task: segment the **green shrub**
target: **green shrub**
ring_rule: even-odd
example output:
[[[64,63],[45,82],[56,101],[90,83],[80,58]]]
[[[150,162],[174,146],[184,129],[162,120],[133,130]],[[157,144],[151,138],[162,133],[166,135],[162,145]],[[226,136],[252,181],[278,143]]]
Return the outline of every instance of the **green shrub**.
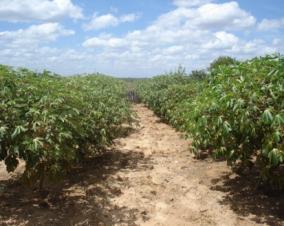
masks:
[[[198,155],[202,149],[210,150],[215,158],[226,158],[230,165],[243,167],[255,164],[259,167],[261,177],[264,181],[271,182],[279,186],[284,185],[284,176],[280,169],[283,167],[284,159],[284,62],[283,56],[276,55],[257,58],[237,63],[232,59],[219,58],[220,62],[216,60],[214,68],[204,79],[194,79],[187,76],[161,76],[145,81],[138,87],[138,91],[143,101],[161,117],[177,128],[185,132],[193,141],[193,151]]]
[[[206,146],[213,150],[214,156],[225,156],[229,163],[233,165],[238,162],[245,166],[251,165],[254,161],[260,166],[262,178],[265,180],[273,179],[273,172],[283,164],[284,158],[284,145],[283,141],[284,123],[284,61],[283,57],[277,56],[269,56],[267,57],[257,58],[232,66],[222,66],[213,72],[206,90],[199,99],[196,105],[196,110],[194,116],[194,122],[189,130],[191,133],[196,150]],[[277,178],[279,183],[283,183],[283,177]]]
[[[131,121],[131,113],[128,102],[124,98],[125,92],[123,83],[113,78],[99,75],[80,77],[63,78],[45,71],[41,75],[25,69],[14,70],[5,66],[0,66],[0,160],[4,160],[9,172],[14,171],[20,159],[25,161],[26,167],[24,177],[33,183],[39,179],[42,186],[44,177],[54,178],[69,170],[72,166],[85,157],[95,153],[104,146],[109,144],[118,134],[118,128],[122,123]]]
[[[237,64],[238,62],[237,60],[231,57],[227,56],[221,56],[216,59],[210,64],[209,71],[211,71],[211,72],[215,70],[215,69],[219,69],[220,66],[228,66]]]

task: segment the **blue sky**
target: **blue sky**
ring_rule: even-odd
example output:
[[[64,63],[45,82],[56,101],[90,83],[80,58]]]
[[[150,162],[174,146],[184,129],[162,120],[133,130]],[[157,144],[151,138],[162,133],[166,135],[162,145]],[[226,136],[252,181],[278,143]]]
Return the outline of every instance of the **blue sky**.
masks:
[[[277,52],[284,53],[284,0],[240,0],[236,1],[216,0],[79,0],[0,0],[0,63],[15,66],[23,66],[38,70],[47,69],[64,75],[97,72],[119,76],[152,76],[173,70],[180,65],[186,67],[188,71],[205,68],[212,60],[221,55],[227,55],[241,59]]]

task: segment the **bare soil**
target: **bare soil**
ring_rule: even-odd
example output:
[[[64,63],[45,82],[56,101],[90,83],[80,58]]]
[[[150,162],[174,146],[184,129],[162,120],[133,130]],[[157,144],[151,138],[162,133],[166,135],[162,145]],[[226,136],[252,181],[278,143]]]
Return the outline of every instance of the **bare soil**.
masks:
[[[284,196],[269,197],[256,190],[256,183],[252,178],[240,177],[231,172],[224,162],[217,162],[210,159],[200,160],[194,159],[189,150],[190,142],[172,128],[162,122],[148,109],[142,105],[133,106],[139,118],[139,125],[133,127],[131,133],[124,137],[117,139],[111,149],[99,156],[86,162],[82,166],[75,169],[64,180],[49,185],[49,191],[40,193],[22,185],[20,181],[14,178],[23,170],[23,163],[13,175],[6,173],[4,166],[0,164],[0,225],[96,225],[100,226],[109,225],[181,226],[198,225],[284,225]]]

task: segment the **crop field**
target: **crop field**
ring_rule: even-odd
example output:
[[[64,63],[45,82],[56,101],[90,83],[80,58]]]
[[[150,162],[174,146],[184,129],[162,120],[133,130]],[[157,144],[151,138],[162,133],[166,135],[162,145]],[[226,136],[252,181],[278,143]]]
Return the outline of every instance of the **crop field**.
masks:
[[[107,145],[111,144],[112,140],[119,135],[122,123],[131,123],[132,115],[129,104],[125,98],[125,87],[123,83],[115,79],[101,75],[90,75],[82,77],[63,78],[57,75],[46,72],[40,74],[24,69],[15,70],[5,66],[0,66],[0,108],[0,160],[4,161],[8,172],[14,171],[22,159],[25,163],[24,179],[28,182],[34,184],[38,182],[41,190],[45,178],[54,179],[62,175],[75,164],[81,161],[86,157],[94,155]]]
[[[181,67],[174,72],[147,79],[118,79],[99,74],[89,74],[65,77],[45,71],[39,73],[23,68],[14,68],[4,65],[0,65],[0,225],[159,225],[162,221],[162,225],[221,225],[226,222],[230,225],[280,225],[284,223],[284,208],[284,58],[280,55],[269,55],[244,61],[238,61],[229,57],[219,57],[206,70],[194,71],[189,74]]]
[[[158,115],[176,128],[186,133],[193,141],[192,151],[198,156],[204,151],[209,152],[213,157],[226,159],[230,165],[241,171],[256,165],[259,167],[259,173],[262,181],[276,187],[283,187],[284,183],[283,165],[284,161],[284,58],[280,56],[266,56],[242,62],[231,62],[221,58],[211,65],[209,72],[195,71],[190,77],[181,71],[168,75],[159,76],[138,85],[138,92],[144,102]]]
[[[138,1],[128,0],[0,0],[0,226],[284,226],[284,0],[143,0]]]

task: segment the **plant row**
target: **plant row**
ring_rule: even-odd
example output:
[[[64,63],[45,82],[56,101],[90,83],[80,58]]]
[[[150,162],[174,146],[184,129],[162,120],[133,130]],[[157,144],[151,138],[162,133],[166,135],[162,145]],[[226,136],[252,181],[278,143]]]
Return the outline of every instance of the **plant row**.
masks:
[[[95,154],[104,147],[110,144],[115,137],[119,135],[122,123],[131,123],[132,116],[129,105],[125,98],[126,92],[123,82],[113,78],[101,75],[95,75],[68,77],[62,77],[47,72],[37,73],[24,69],[15,69],[5,66],[0,66],[0,161],[4,161],[9,172],[15,171],[20,159],[26,163],[24,177],[28,181],[34,182],[39,181],[41,186],[45,177],[54,178],[65,173],[73,166],[85,158]]]
[[[185,132],[193,141],[193,151],[197,156],[205,150],[217,158],[225,158],[231,166],[240,169],[247,169],[257,165],[260,178],[264,181],[280,187],[284,185],[284,174],[283,170],[284,156],[284,57],[279,55],[272,55],[253,59],[241,62],[234,61],[229,64],[217,64],[206,72],[194,72],[193,75],[201,74],[203,76],[194,76],[179,72],[152,78],[139,83],[137,91],[142,99],[155,113],[178,129]]]

